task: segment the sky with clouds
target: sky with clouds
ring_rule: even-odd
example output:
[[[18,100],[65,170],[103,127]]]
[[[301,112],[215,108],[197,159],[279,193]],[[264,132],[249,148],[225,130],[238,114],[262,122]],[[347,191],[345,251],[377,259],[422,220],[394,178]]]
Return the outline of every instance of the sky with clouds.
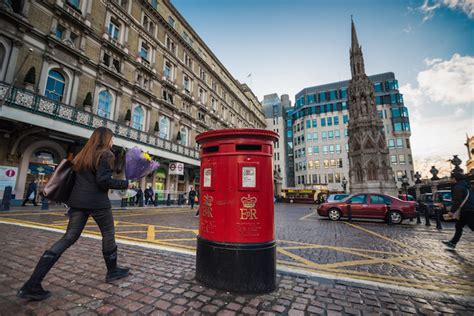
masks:
[[[458,153],[465,162],[467,155],[465,145],[466,133],[474,136],[474,0],[409,0],[405,1],[351,0],[171,0],[176,7],[237,80],[248,83],[259,98],[271,93],[288,94],[293,101],[296,93],[306,87],[349,79],[350,16],[353,15],[365,59],[366,71],[369,75],[391,71],[395,73],[409,111],[412,127],[412,148],[415,161],[437,157],[444,159]]]

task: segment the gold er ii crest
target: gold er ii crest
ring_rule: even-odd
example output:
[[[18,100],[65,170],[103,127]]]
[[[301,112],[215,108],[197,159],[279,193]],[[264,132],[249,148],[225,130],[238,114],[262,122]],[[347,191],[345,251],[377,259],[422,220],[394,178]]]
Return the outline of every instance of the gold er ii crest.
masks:
[[[247,197],[243,197],[241,198],[242,208],[240,208],[240,219],[243,220],[253,220],[258,219],[256,214],[256,210],[255,206],[257,202],[257,198],[253,196],[251,197],[248,193]]]
[[[213,197],[208,195],[204,195],[206,196],[203,196],[203,204],[200,208],[201,211],[203,216],[212,218],[213,217],[212,213],[212,209]]]

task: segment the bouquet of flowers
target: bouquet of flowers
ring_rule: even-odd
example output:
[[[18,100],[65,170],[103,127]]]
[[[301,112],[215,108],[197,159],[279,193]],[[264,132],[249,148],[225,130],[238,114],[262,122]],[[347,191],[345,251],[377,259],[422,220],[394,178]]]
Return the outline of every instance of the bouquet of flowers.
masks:
[[[155,170],[159,167],[159,163],[151,159],[151,156],[137,147],[133,147],[132,149],[128,150],[125,156],[125,173],[126,179],[131,180],[136,180],[141,178],[149,174]]]

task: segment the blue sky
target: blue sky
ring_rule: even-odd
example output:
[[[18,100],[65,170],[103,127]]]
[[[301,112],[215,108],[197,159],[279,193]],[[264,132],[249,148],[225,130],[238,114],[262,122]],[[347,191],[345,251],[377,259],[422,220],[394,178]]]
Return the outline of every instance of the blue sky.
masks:
[[[411,113],[413,129],[413,154],[419,159],[457,153],[465,156],[466,151],[462,144],[465,140],[465,133],[474,134],[473,108],[474,98],[474,0],[422,0],[418,1],[340,0],[172,0],[172,2],[235,78],[250,85],[259,99],[269,93],[288,94],[293,101],[296,93],[305,87],[349,79],[350,15],[354,16],[359,40],[364,54],[367,74],[372,74],[390,71],[395,73],[405,97],[405,102]],[[440,135],[431,135],[439,133],[439,124],[450,130]],[[448,148],[439,146],[440,141],[449,144]]]

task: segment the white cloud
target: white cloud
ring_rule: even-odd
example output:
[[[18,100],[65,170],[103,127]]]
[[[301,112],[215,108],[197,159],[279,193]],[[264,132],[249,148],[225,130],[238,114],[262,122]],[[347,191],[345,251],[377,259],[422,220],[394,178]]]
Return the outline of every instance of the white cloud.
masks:
[[[432,101],[441,103],[447,105],[474,104],[474,57],[468,56],[461,56],[455,53],[450,60],[433,62],[436,58],[430,61],[432,67],[417,74],[418,87],[424,98],[428,98]]]
[[[460,10],[464,12],[470,18],[474,18],[474,0],[425,0],[423,4],[418,9],[425,15],[422,22],[424,22],[434,17],[436,10],[443,6],[447,7],[453,10]]]
[[[454,54],[450,60],[432,59],[424,59],[426,69],[417,74],[417,85],[406,84],[399,89],[404,95],[404,101],[410,111],[410,118],[412,130],[412,149],[415,161],[422,159],[429,159],[436,156],[450,158],[454,154],[458,154],[465,161],[467,154],[464,144],[466,133],[474,134],[474,57]]]

